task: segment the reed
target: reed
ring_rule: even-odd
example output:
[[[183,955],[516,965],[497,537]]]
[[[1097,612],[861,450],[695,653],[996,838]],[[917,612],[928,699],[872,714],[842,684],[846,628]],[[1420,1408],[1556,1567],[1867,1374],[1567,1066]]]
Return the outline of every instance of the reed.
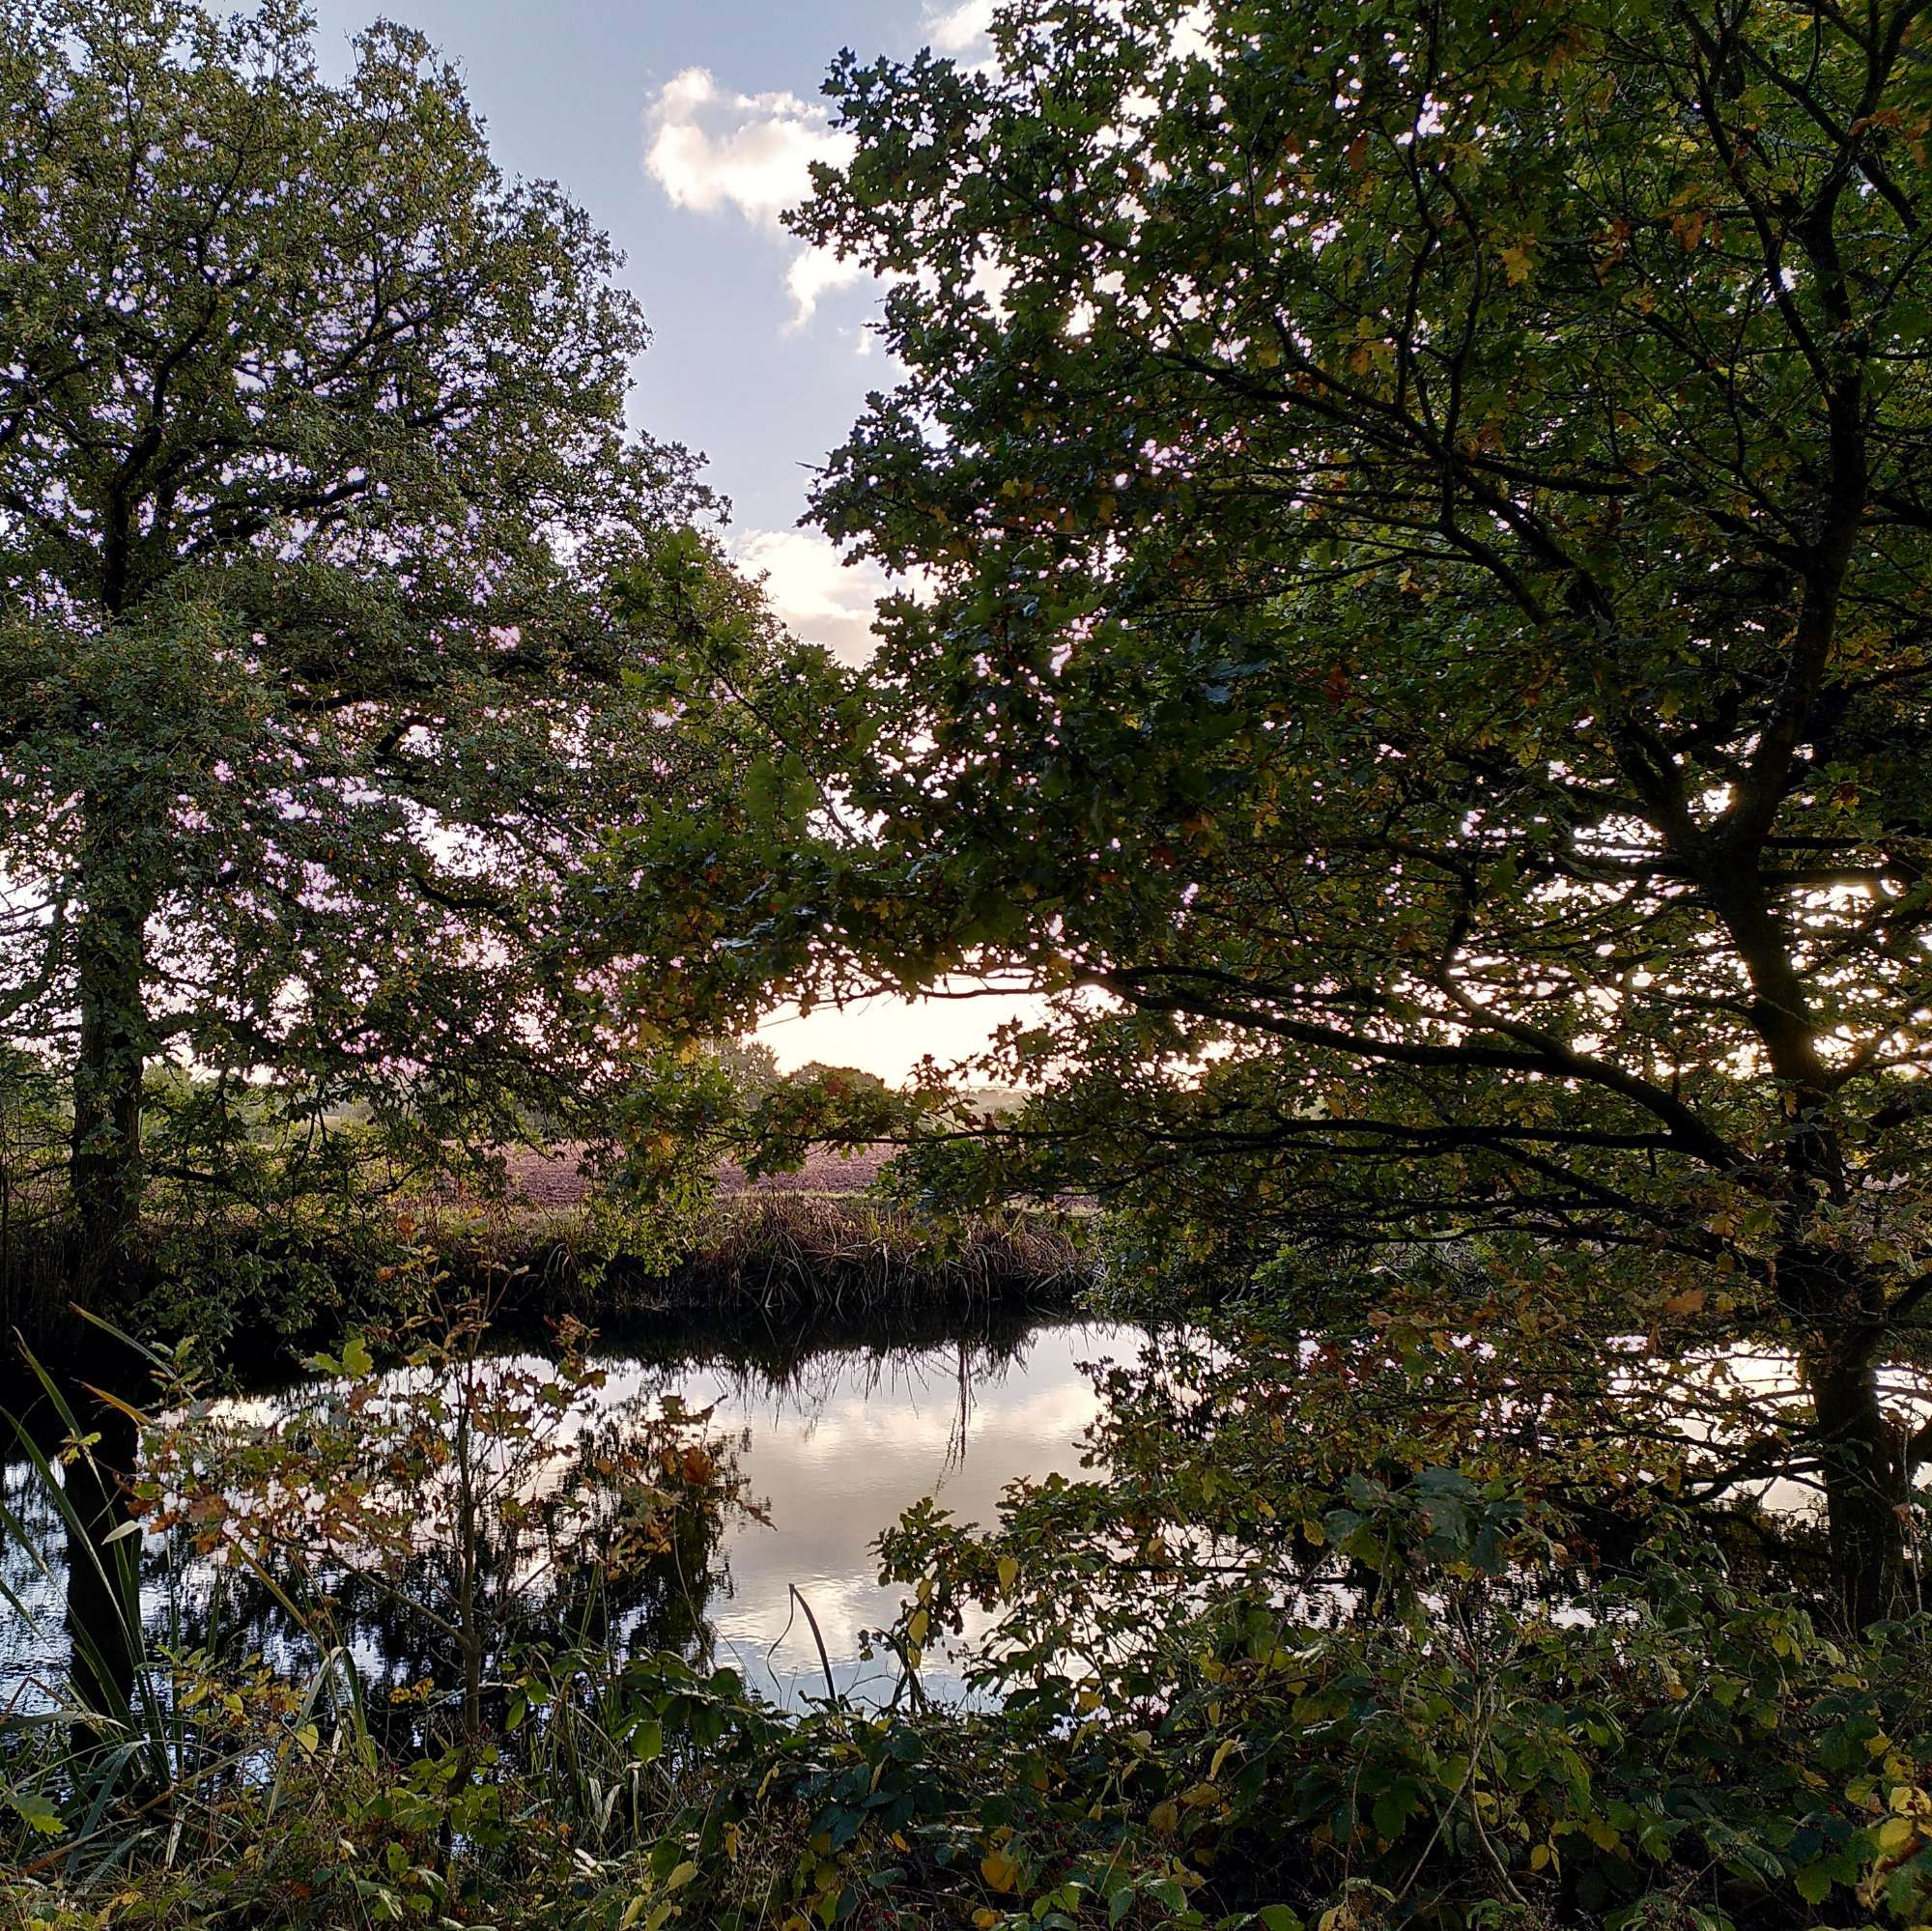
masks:
[[[548,1210],[477,1204],[432,1204],[336,1220],[306,1214],[155,1239],[129,1272],[132,1304],[100,1310],[166,1347],[192,1332],[205,1361],[246,1378],[288,1370],[359,1321],[387,1318],[427,1265],[455,1292],[488,1292],[508,1319],[540,1321],[568,1313],[597,1325],[651,1314],[727,1322],[755,1317],[761,1327],[803,1320],[904,1324],[931,1317],[1053,1314],[1076,1307],[1095,1277],[1091,1216],[1050,1209],[953,1220],[850,1195],[759,1191],[719,1198],[669,1228],[638,1215],[628,1223],[584,1205]],[[58,1225],[14,1242],[0,1297],[8,1326],[51,1363],[86,1367],[99,1348],[70,1302],[75,1274]],[[0,1402],[19,1393],[19,1365],[10,1349],[0,1366]]]
[[[745,1310],[765,1317],[805,1313],[848,1317],[935,1310],[1068,1306],[1091,1283],[1091,1261],[1077,1222],[1061,1215],[1010,1213],[953,1222],[859,1198],[772,1192],[721,1201],[700,1221],[685,1254],[668,1269],[632,1265],[621,1253],[610,1260],[601,1295],[615,1310],[639,1307],[720,1315]]]

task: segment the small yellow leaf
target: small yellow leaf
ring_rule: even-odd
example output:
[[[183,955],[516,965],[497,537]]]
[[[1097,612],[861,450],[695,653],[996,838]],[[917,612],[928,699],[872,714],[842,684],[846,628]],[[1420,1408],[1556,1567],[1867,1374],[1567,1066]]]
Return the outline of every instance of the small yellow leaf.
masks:
[[[1019,1568],[1016,1559],[1009,1555],[999,1557],[997,1568],[999,1589],[1002,1594],[1010,1593],[1018,1577]]]
[[[1877,1828],[1877,1842],[1881,1853],[1889,1856],[1903,1850],[1916,1839],[1918,1832],[1917,1823],[1909,1817],[1890,1816]]]
[[[1003,1893],[1011,1890],[1017,1878],[1017,1865],[1005,1852],[997,1850],[988,1853],[982,1860],[980,1867],[983,1879],[997,1892]]]

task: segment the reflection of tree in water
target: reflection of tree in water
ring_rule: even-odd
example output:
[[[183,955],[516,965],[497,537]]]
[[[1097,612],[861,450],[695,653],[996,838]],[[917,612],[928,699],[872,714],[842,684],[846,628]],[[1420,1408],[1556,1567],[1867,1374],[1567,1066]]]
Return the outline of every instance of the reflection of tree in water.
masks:
[[[857,1324],[832,1317],[724,1339],[702,1325],[620,1335],[611,1362],[643,1369],[640,1387],[668,1392],[696,1373],[716,1374],[725,1397],[747,1414],[767,1408],[775,1422],[794,1415],[810,1428],[841,1395],[869,1400],[884,1391],[900,1400],[942,1392],[954,1416],[947,1459],[949,1467],[966,1460],[971,1416],[980,1391],[1000,1386],[1010,1373],[1024,1369],[1041,1323],[1027,1312],[990,1309],[972,1319],[945,1310],[882,1321],[876,1316]]]
[[[461,1580],[454,1543],[406,1519],[409,1479],[438,1477],[415,1443],[385,1443],[400,1522],[394,1566],[379,1576],[328,1562],[321,1546],[296,1547],[300,1515],[282,1497],[282,1558],[265,1561],[272,1585],[244,1562],[216,1559],[207,1523],[175,1519],[148,1553],[150,1656],[174,1647],[236,1660],[257,1653],[280,1673],[307,1674],[331,1642],[349,1650],[365,1683],[371,1718],[402,1743],[449,1733],[465,1669],[439,1604],[453,1601]],[[597,1466],[635,1473],[636,1451],[667,1445],[659,1406],[696,1375],[713,1375],[739,1413],[809,1420],[842,1396],[942,1397],[957,1409],[949,1462],[961,1457],[974,1395],[1025,1364],[1034,1328],[1025,1319],[949,1318],[893,1323],[820,1321],[746,1335],[658,1323],[611,1336],[600,1349],[601,1367],[625,1376],[624,1397],[585,1387],[549,1451],[531,1458],[535,1488],[588,1497],[604,1480]],[[561,1547],[543,1547],[544,1574],[532,1574],[535,1527],[526,1511],[510,1523],[487,1515],[477,1521],[470,1576],[492,1610],[481,1672],[486,1700],[504,1700],[503,1683],[528,1658],[623,1656],[663,1649],[708,1661],[714,1636],[706,1609],[732,1590],[723,1539],[733,1515],[757,1508],[739,1486],[740,1451],[754,1442],[756,1422],[725,1442],[704,1422],[688,1417],[672,1431],[682,1444],[699,1438],[715,1467],[702,1491],[682,1491],[658,1519],[662,1546],[612,1562],[616,1500],[577,1513]],[[228,1503],[283,1488],[325,1487],[350,1473],[352,1434],[366,1420],[378,1438],[388,1426],[375,1401],[354,1410],[340,1386],[323,1381],[224,1408],[227,1443],[242,1463]],[[61,1548],[58,1524],[23,1464],[7,1470],[7,1499],[49,1562],[42,1637],[0,1639],[0,1701],[38,1675],[43,1701],[59,1676]],[[478,1354],[476,1367],[530,1375],[533,1356]],[[34,1581],[32,1556],[10,1548],[8,1582]],[[397,1376],[361,1377],[379,1394],[400,1388]],[[203,1491],[224,1487],[213,1463],[195,1477]],[[488,1407],[492,1389],[479,1381],[473,1397]]]
[[[482,1314],[462,1309],[444,1339],[412,1347],[403,1366],[384,1374],[358,1341],[315,1383],[271,1406],[194,1406],[150,1437],[150,1466],[136,1491],[154,1528],[190,1543],[203,1567],[221,1579],[205,1612],[208,1642],[260,1650],[288,1668],[336,1647],[356,1659],[376,1719],[426,1741],[455,1735],[473,1745],[525,1666],[569,1671],[574,1655],[606,1661],[630,1649],[701,1646],[703,1604],[726,1512],[741,1505],[735,1462],[705,1438],[706,1416],[638,1396],[608,1398],[605,1372],[585,1359],[581,1329],[563,1332],[552,1356],[488,1352]]]

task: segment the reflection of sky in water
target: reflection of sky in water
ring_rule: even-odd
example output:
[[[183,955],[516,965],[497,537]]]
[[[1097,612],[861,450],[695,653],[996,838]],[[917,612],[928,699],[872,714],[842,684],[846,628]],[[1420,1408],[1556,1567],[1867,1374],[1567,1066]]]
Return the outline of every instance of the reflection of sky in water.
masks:
[[[895,1659],[861,1660],[860,1631],[891,1622],[902,1592],[879,1586],[872,1543],[911,1504],[931,1495],[960,1519],[992,1524],[1003,1490],[1014,1478],[1079,1472],[1078,1437],[1098,1408],[1081,1363],[1104,1356],[1132,1359],[1140,1342],[1133,1330],[1085,1326],[1039,1329],[1004,1361],[974,1343],[910,1350],[831,1349],[810,1356],[782,1381],[719,1358],[669,1367],[606,1356],[609,1383],[595,1406],[677,1395],[692,1409],[715,1409],[706,1431],[734,1450],[750,1494],[762,1505],[770,1525],[733,1514],[711,1570],[694,1585],[711,1592],[699,1607],[715,1633],[715,1661],[740,1668],[753,1688],[784,1700],[823,1693],[824,1675],[810,1630],[790,1597],[794,1584],[813,1613],[839,1690],[884,1699],[897,1678]],[[0,1704],[45,1704],[67,1662],[60,1609],[63,1550],[58,1529],[24,1462],[6,1468],[6,1501],[40,1532],[53,1577],[41,1576],[12,1545],[0,1554],[5,1579],[31,1607],[38,1630],[0,1608]],[[923,1682],[935,1696],[958,1693],[936,1643],[928,1651]],[[272,1397],[234,1404],[259,1420],[273,1412]],[[163,1613],[164,1589],[149,1588],[150,1623]],[[204,1595],[191,1576],[176,1576],[191,1598]]]
[[[1018,1360],[969,1377],[962,1456],[960,1357],[952,1349],[925,1350],[894,1360],[829,1353],[810,1362],[795,1386],[779,1391],[718,1367],[676,1375],[668,1386],[696,1407],[717,1404],[712,1427],[742,1445],[739,1461],[751,1493],[767,1506],[771,1526],[740,1519],[727,1525],[722,1551],[729,1581],[707,1604],[720,1662],[730,1662],[768,1694],[822,1693],[823,1676],[810,1631],[789,1597],[794,1584],[811,1608],[839,1687],[889,1694],[897,1665],[888,1653],[867,1665],[860,1659],[859,1632],[890,1622],[903,1592],[879,1586],[871,1544],[907,1507],[929,1494],[961,1520],[994,1523],[1003,1489],[1015,1477],[1079,1473],[1078,1435],[1097,1411],[1095,1393],[1079,1364],[1104,1354],[1132,1359],[1139,1338],[1122,1330],[1089,1327],[1040,1330]],[[934,1694],[951,1689],[936,1647],[923,1675]],[[613,1371],[611,1393],[628,1393],[639,1383]]]
[[[713,1410],[705,1431],[730,1450],[768,1523],[733,1513],[705,1575],[690,1578],[719,1661],[739,1668],[753,1688],[786,1702],[823,1693],[824,1677],[811,1629],[791,1597],[794,1586],[815,1618],[838,1690],[874,1701],[891,1696],[899,1673],[891,1652],[862,1659],[861,1632],[892,1623],[903,1591],[879,1585],[873,1543],[909,1506],[929,1495],[959,1520],[993,1524],[1004,1489],[1015,1478],[1080,1473],[1079,1437],[1098,1408],[1083,1361],[1136,1358],[1142,1339],[1134,1330],[1097,1325],[1037,1329],[1010,1357],[973,1342],[914,1349],[831,1349],[810,1355],[779,1378],[715,1352],[668,1365],[611,1354],[603,1360],[610,1381],[595,1407],[678,1396],[690,1410]],[[0,1604],[0,1707],[43,1703],[64,1671],[67,1645],[60,1624],[61,1543],[57,1528],[24,1463],[13,1462],[0,1485],[6,1504],[41,1531],[52,1577],[38,1575],[16,1547],[0,1548],[0,1576],[27,1602],[40,1625],[37,1633]],[[1719,1439],[1744,1404],[1763,1422],[1800,1399],[1790,1357],[1744,1350],[1680,1364],[1678,1387],[1706,1417],[1683,1416],[1691,1434]],[[1926,1376],[1895,1369],[1885,1376],[1888,1403],[1921,1421],[1932,1408]],[[1813,1487],[1776,1481],[1747,1491],[1775,1510],[1805,1514],[1819,1505]],[[957,1696],[961,1687],[937,1640],[927,1650],[922,1683],[936,1697]],[[174,1578],[177,1603],[206,1599],[206,1573],[191,1566]],[[150,1589],[151,1621],[163,1618],[165,1587]],[[260,1399],[236,1405],[265,1418],[276,1404]],[[1659,1364],[1642,1361],[1633,1341],[1633,1377]],[[355,1645],[366,1668],[376,1661],[364,1635]],[[968,1640],[986,1627],[969,1613]]]

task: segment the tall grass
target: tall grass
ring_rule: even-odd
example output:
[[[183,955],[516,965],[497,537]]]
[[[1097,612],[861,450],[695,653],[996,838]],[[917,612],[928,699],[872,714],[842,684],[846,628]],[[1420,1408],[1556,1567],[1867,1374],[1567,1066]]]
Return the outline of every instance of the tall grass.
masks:
[[[218,1602],[209,1615],[201,1645],[189,1651],[180,1572],[166,1548],[152,1615],[144,1599],[143,1524],[117,1507],[130,1471],[109,1467],[98,1457],[99,1432],[84,1428],[66,1390],[30,1351],[24,1357],[42,1405],[36,1423],[0,1409],[11,1450],[26,1465],[40,1517],[65,1546],[57,1554],[28,1513],[0,1502],[0,1541],[39,1587],[32,1594],[63,1606],[61,1629],[0,1571],[0,1595],[36,1649],[53,1655],[65,1641],[69,1664],[58,1676],[37,1678],[38,1708],[20,1694],[0,1718],[0,1863],[26,1884],[43,1879],[87,1889],[138,1865],[168,1871],[185,1850],[203,1857],[228,1831],[243,1788],[257,1816],[271,1818],[290,1799],[292,1763],[323,1748],[367,1765],[368,1734],[354,1660],[340,1645],[318,1644],[321,1660],[305,1678],[249,1704],[236,1692],[233,1659],[223,1658]],[[263,1576],[292,1620],[313,1637],[309,1622],[272,1578]],[[98,1513],[97,1498],[107,1498],[113,1520]],[[128,1408],[138,1430],[148,1417]],[[120,1409],[118,1398],[88,1390]],[[168,1364],[143,1348],[157,1370]]]
[[[582,1207],[551,1210],[433,1204],[337,1225],[311,1219],[270,1229],[225,1230],[193,1242],[172,1235],[134,1268],[142,1331],[166,1340],[193,1331],[209,1358],[244,1377],[287,1369],[360,1321],[385,1320],[422,1269],[424,1254],[453,1292],[489,1292],[508,1320],[543,1320],[569,1313],[598,1324],[653,1312],[696,1320],[911,1321],[947,1315],[1046,1314],[1072,1308],[1094,1283],[1093,1247],[1083,1216],[1060,1211],[1009,1212],[951,1223],[858,1196],[772,1191],[720,1199],[694,1218],[668,1252],[662,1237],[628,1242],[623,1226]],[[99,1349],[70,1309],[72,1276],[57,1226],[14,1243],[5,1301],[10,1326],[57,1367],[88,1360]],[[0,1400],[18,1377],[0,1365]]]
[[[909,1211],[848,1197],[774,1193],[746,1195],[718,1205],[707,1217],[688,1257],[668,1274],[640,1284],[645,1294],[665,1305],[724,1310],[744,1306],[763,1313],[805,1308],[838,1314],[872,1314],[894,1307],[980,1307],[1015,1301],[1045,1304],[1070,1300],[1089,1283],[1089,1264],[1072,1225],[1064,1219],[1009,1213],[949,1226]]]

